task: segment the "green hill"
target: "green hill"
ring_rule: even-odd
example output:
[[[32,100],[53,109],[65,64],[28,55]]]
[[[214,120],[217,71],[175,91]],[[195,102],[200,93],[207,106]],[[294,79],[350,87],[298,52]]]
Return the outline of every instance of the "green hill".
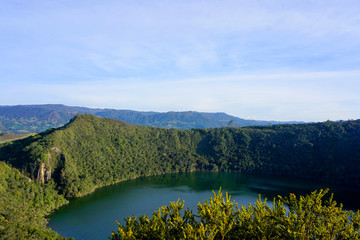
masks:
[[[28,179],[29,184],[56,190],[66,198],[78,197],[90,193],[99,187],[138,177],[177,172],[204,171],[229,171],[286,176],[311,179],[338,185],[360,186],[360,120],[352,121],[315,123],[311,124],[280,125],[257,127],[200,129],[170,129],[132,125],[118,120],[103,118],[85,114],[77,116],[64,126],[57,129],[52,129],[34,136],[0,145],[0,160],[14,168],[2,167],[6,172],[19,170],[18,175]],[[3,222],[10,222],[11,215],[1,212]],[[41,215],[60,205],[54,204]],[[13,188],[28,189],[25,184]],[[53,191],[50,195],[57,199],[57,194]],[[44,209],[43,204],[39,209]]]
[[[53,178],[67,197],[77,197],[91,192],[98,187],[131,178],[175,172],[202,171],[232,171],[291,176],[319,180],[333,183],[360,186],[360,167],[359,163],[360,155],[360,120],[341,122],[329,122],[310,124],[280,125],[264,127],[197,129],[186,130],[166,129],[131,125],[118,120],[101,118],[89,115],[78,115],[70,123],[59,129],[51,130],[29,138],[7,145],[0,149],[0,157],[2,161],[6,161],[17,168],[31,174],[32,178],[37,178],[43,182]]]

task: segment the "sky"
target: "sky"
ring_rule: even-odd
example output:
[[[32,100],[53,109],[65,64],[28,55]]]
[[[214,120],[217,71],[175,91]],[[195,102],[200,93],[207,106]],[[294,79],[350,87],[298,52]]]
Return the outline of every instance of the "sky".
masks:
[[[266,1],[248,0],[80,0],[0,0],[0,105],[37,104],[61,104],[76,106],[167,112],[180,111],[224,112],[244,119],[315,121],[360,119],[360,0],[299,0]]]

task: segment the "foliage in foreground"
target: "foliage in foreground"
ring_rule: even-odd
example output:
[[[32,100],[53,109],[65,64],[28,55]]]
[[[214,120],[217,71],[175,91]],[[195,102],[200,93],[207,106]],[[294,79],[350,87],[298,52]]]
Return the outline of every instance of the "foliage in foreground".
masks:
[[[331,196],[327,201],[324,197],[328,190],[315,191],[308,195],[297,198],[293,193],[288,197],[279,197],[274,199],[272,207],[269,206],[267,202],[260,199],[253,205],[238,207],[236,203],[230,200],[230,196],[226,193],[225,199],[220,191],[204,203],[198,203],[197,215],[188,210],[183,211],[184,202],[171,202],[153,213],[152,218],[145,215],[138,217],[134,216],[126,219],[125,225],[120,224],[117,233],[113,232],[110,239],[114,240],[125,239],[328,239],[360,239],[360,210],[356,214],[351,211],[342,210],[342,204],[338,205]]]
[[[8,166],[5,162],[0,162],[0,239],[16,240],[23,239],[65,239],[45,226],[47,222],[45,216],[55,209],[67,202],[65,199],[54,190],[55,186],[54,182],[50,182],[44,185],[37,182],[32,181],[17,170]]]

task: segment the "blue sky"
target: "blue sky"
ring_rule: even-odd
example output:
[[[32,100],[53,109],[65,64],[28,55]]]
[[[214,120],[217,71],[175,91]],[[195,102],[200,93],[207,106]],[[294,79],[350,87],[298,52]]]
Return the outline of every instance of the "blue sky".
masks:
[[[60,1],[34,0],[0,0],[0,105],[59,103],[76,106],[155,111],[188,111],[223,112],[243,118],[265,120],[290,120],[315,121],[360,119],[360,0],[293,1],[189,0],[151,0]]]

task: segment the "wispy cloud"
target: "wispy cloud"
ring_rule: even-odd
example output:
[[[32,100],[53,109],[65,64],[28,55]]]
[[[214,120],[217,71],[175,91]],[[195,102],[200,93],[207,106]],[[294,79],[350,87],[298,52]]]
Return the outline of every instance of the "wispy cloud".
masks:
[[[0,95],[0,103],[58,102],[75,105],[167,111],[172,110],[223,111],[244,117],[251,116],[264,119],[315,120],[358,118],[360,114],[355,105],[360,103],[355,89],[359,89],[360,45],[360,2],[351,0],[337,1],[237,1],[233,0],[183,1],[41,1],[29,2],[16,0],[3,2],[0,12],[0,81],[5,93]]]
[[[22,87],[18,86],[10,91],[19,93],[15,97],[4,93],[9,102],[21,103],[23,97],[33,96],[33,101],[39,103],[57,103],[55,99],[62,99],[62,103],[96,107],[107,107],[119,109],[127,109],[165,111],[175,110],[180,111],[191,110],[217,112],[224,111],[240,117],[262,119],[317,121],[348,119],[358,118],[359,114],[360,96],[358,92],[360,72],[324,72],[320,73],[311,73],[260,75],[221,76],[195,79],[187,79],[175,81],[148,81],[136,79],[114,79],[71,84],[30,84]],[[343,75],[347,77],[341,80],[341,86],[337,83]]]

